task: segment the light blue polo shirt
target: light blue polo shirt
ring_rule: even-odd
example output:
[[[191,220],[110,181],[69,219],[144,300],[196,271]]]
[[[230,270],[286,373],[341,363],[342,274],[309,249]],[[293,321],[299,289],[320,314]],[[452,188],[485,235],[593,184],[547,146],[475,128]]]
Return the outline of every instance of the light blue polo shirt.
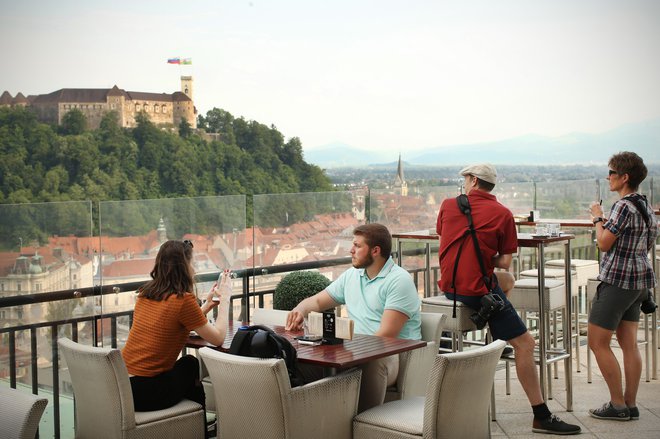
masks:
[[[420,301],[417,290],[409,273],[395,263],[390,257],[376,277],[369,280],[364,269],[349,268],[325,289],[336,302],[347,305],[349,316],[355,323],[355,333],[372,335],[379,329],[384,310],[396,310],[410,317],[399,334],[398,338],[417,340],[421,339]]]

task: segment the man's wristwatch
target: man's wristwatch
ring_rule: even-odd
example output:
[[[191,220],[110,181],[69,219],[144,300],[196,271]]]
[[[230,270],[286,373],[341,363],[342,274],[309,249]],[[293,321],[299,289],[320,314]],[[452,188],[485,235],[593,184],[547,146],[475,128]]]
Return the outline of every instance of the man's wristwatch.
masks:
[[[604,220],[604,218],[602,217],[597,217],[593,219],[593,224],[595,225],[600,222],[603,222]]]

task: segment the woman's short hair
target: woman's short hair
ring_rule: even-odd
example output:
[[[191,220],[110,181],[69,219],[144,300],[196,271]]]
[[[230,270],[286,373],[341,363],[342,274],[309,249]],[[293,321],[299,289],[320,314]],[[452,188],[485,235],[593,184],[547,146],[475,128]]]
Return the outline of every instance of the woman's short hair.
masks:
[[[139,296],[155,300],[162,300],[173,294],[180,296],[186,293],[192,293],[194,289],[194,271],[192,267],[193,247],[189,241],[171,240],[163,243],[156,257],[155,264],[150,274],[152,279],[139,289]]]
[[[390,257],[392,245],[392,239],[389,230],[384,225],[377,223],[371,223],[358,226],[354,229],[353,234],[356,235],[363,236],[367,245],[371,248],[376,246],[380,247],[381,252],[381,256],[387,259]]]
[[[631,189],[637,190],[642,181],[646,178],[648,172],[642,158],[633,152],[625,151],[613,155],[609,160],[608,165],[620,175],[628,174],[628,184]]]

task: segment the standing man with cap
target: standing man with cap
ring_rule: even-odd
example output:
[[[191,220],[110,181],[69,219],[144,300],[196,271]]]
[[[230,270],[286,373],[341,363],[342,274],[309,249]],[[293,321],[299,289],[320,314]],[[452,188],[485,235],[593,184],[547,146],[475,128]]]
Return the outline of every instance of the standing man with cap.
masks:
[[[490,164],[477,164],[463,168],[459,174],[464,177],[464,186],[468,199],[484,266],[492,287],[492,293],[500,297],[504,303],[504,308],[490,316],[488,323],[492,338],[506,340],[514,349],[517,375],[532,407],[534,415],[532,430],[539,433],[567,435],[581,433],[581,427],[566,423],[551,413],[543,400],[534,358],[535,341],[502,290],[494,273],[494,268],[509,269],[513,253],[517,252],[517,233],[513,216],[507,208],[498,202],[495,196],[490,193],[496,184],[496,169]],[[481,298],[489,292],[479,266],[479,256],[471,242],[463,242],[472,239],[469,234],[465,234],[467,227],[466,215],[459,209],[457,199],[450,198],[443,201],[438,216],[436,229],[440,239],[439,257],[441,273],[440,288],[450,300],[456,299],[476,311],[481,307]]]

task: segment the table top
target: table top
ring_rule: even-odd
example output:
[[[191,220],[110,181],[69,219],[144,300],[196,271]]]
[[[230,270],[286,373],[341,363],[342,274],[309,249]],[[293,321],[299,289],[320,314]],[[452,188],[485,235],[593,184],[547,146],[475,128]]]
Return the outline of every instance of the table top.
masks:
[[[518,233],[517,238],[519,247],[535,247],[541,244],[545,244],[558,242],[570,240],[575,238],[575,235],[572,234],[562,233],[558,236],[545,236],[541,237],[528,233]]]
[[[438,240],[438,234],[433,230],[426,229],[426,230],[407,232],[392,233],[391,236],[395,239],[406,239],[413,240],[417,239],[426,240]]]
[[[550,223],[558,224],[562,227],[580,227],[593,228],[594,226],[593,222],[589,219],[544,219],[546,218],[536,221],[516,220],[516,225],[523,226],[535,226],[538,224],[552,224]]]
[[[372,360],[427,346],[425,341],[393,338],[370,335],[355,334],[353,340],[344,340],[343,344],[312,346],[299,344],[294,337],[302,335],[302,331],[286,331],[283,326],[270,326],[276,333],[285,337],[289,340],[297,351],[298,362],[339,369],[353,367]],[[233,322],[229,325],[226,339],[221,347],[215,347],[199,337],[189,337],[185,347],[198,348],[207,346],[228,353],[234,335],[242,323],[238,322]]]
[[[548,237],[539,237],[529,233],[518,233],[518,247],[535,247],[542,243],[543,244],[559,242],[574,239],[575,235],[572,234],[562,233],[558,236],[554,237],[546,236]],[[438,240],[439,236],[435,233],[431,233],[427,230],[423,231],[405,232],[392,234],[392,238],[405,239],[432,240]]]

